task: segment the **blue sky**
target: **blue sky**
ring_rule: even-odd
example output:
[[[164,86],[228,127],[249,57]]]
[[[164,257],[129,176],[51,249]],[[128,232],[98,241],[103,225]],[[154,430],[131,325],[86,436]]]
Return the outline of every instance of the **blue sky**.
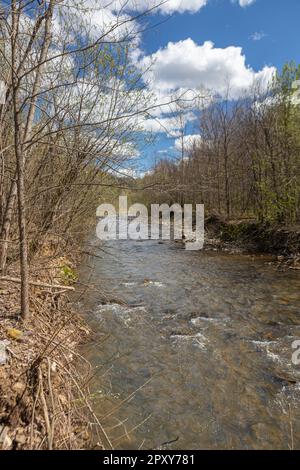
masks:
[[[238,3],[227,0],[210,0],[210,2],[197,13],[173,13],[166,22],[154,30],[145,34],[143,38],[143,46],[147,53],[154,52],[159,48],[164,46],[170,41],[176,42],[189,37],[200,44],[207,40],[214,42],[217,47],[242,46],[248,62],[251,66],[258,69],[268,63],[279,67],[288,60],[293,59],[300,62],[300,0],[258,0],[247,7],[241,8]],[[250,37],[255,33],[261,33],[265,34],[260,41],[255,41]],[[157,19],[167,19],[160,15],[156,15]]]
[[[140,44],[141,52],[141,61],[147,63],[142,56],[158,58],[157,51],[163,51],[161,55],[161,63],[171,61],[174,53],[178,50],[179,63],[176,71],[176,58],[174,69],[170,68],[170,75],[167,70],[161,71],[158,64],[152,78],[161,85],[168,81],[172,73],[178,73],[178,78],[173,88],[180,87],[180,79],[184,83],[188,78],[188,74],[195,73],[187,64],[181,64],[182,56],[186,54],[193,61],[192,54],[195,54],[195,61],[199,60],[203,51],[201,47],[207,41],[212,41],[212,52],[216,50],[221,57],[224,49],[224,57],[220,59],[219,68],[212,68],[208,65],[209,73],[223,73],[222,60],[229,61],[227,52],[229,47],[242,48],[239,53],[235,50],[233,61],[241,62],[239,58],[245,56],[245,66],[239,63],[237,71],[242,75],[249,71],[253,74],[272,67],[281,68],[285,62],[292,60],[300,63],[300,30],[299,26],[300,12],[300,0],[248,0],[249,6],[241,6],[238,0],[207,0],[206,5],[193,12],[179,12],[185,6],[193,8],[193,0],[182,0],[181,5],[179,0],[170,0],[174,5],[174,11],[171,15],[161,14],[152,15],[151,23],[163,21],[161,25],[144,33]],[[141,150],[142,154],[139,164],[140,169],[148,169],[154,161],[162,156],[177,154],[173,150],[176,139],[168,137],[165,133],[156,129],[155,136],[155,144]],[[191,120],[188,125],[188,130],[191,135],[197,134],[197,121]],[[174,43],[173,52],[167,52],[169,42]],[[200,4],[202,0],[195,0],[194,4]],[[212,56],[211,60],[215,63],[216,58]],[[163,118],[167,116],[163,114],[157,118]],[[209,80],[204,84],[209,87]],[[186,70],[187,77],[183,76]],[[191,39],[190,43],[185,41]]]
[[[300,62],[300,0],[70,0],[86,7],[85,12],[96,34],[101,34],[112,25],[120,24],[111,37],[119,41],[130,34],[133,49],[130,58],[134,66],[143,73],[144,81],[156,104],[161,106],[152,111],[145,119],[141,117],[137,124],[144,126],[144,131],[155,137],[155,143],[139,149],[140,157],[130,151],[136,166],[141,172],[150,168],[157,159],[166,156],[176,158],[178,150],[179,127],[174,118],[174,108],[162,105],[173,100],[175,95],[184,96],[191,101],[196,97],[212,95],[226,98],[229,89],[229,99],[234,100],[248,95],[255,84],[264,92],[276,72],[288,61]],[[184,115],[186,126],[186,147],[190,145],[194,139],[199,139],[196,107],[191,107]],[[144,10],[156,7],[147,17],[148,27],[144,31],[145,25]],[[147,107],[151,102],[151,98],[147,97]],[[144,110],[142,99],[138,105]],[[78,11],[83,12],[81,6]]]

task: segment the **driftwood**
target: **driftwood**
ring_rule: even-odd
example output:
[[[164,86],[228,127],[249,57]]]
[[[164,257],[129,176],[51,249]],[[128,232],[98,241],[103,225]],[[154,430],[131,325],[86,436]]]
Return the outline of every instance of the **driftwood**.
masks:
[[[70,286],[61,285],[57,284],[50,284],[38,281],[29,281],[29,284],[38,287],[51,288],[67,290],[71,290],[74,291],[75,289],[74,287]],[[21,279],[19,278],[12,277],[6,276],[1,276],[0,279],[0,281],[3,281],[17,283],[21,283]]]

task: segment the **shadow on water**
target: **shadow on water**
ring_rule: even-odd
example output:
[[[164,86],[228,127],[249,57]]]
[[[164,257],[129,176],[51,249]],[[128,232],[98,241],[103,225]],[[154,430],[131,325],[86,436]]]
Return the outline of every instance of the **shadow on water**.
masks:
[[[188,252],[175,242],[143,241],[108,242],[97,249],[98,240],[94,242],[94,248],[99,257],[90,259],[82,266],[81,280],[96,287],[86,291],[81,301],[81,307],[95,333],[95,340],[84,346],[84,354],[97,369],[92,385],[95,407],[116,448],[157,448],[170,441],[166,448],[177,449],[277,449],[300,448],[300,367],[292,364],[292,342],[300,338],[300,275],[293,272],[276,272],[266,258],[203,252]]]

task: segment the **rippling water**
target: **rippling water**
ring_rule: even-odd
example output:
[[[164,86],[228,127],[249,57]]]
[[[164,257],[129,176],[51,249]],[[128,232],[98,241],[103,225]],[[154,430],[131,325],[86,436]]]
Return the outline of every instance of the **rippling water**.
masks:
[[[187,252],[179,243],[150,241],[143,242],[125,241],[107,242],[94,248],[99,258],[90,258],[82,268],[81,280],[90,286],[81,299],[81,308],[94,332],[94,340],[84,347],[84,353],[96,368],[92,386],[96,410],[116,448],[225,449],[277,449],[300,448],[300,368],[291,364],[293,340],[300,339],[300,275],[296,272],[277,272],[267,258],[204,252]]]

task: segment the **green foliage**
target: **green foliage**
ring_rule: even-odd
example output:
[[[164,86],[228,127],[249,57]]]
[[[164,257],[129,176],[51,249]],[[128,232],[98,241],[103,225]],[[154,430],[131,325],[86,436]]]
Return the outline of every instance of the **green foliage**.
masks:
[[[253,184],[255,199],[254,210],[259,220],[267,222],[286,224],[287,223],[294,223],[299,220],[300,212],[299,204],[300,200],[300,135],[299,131],[300,119],[300,105],[293,101],[293,96],[295,92],[294,82],[300,79],[300,66],[293,62],[289,62],[277,73],[273,83],[270,95],[274,99],[269,102],[263,103],[254,119],[253,138],[256,144],[256,151],[252,152],[251,159],[252,170],[255,176]],[[245,131],[245,139],[248,136]]]
[[[300,106],[293,98],[295,91],[294,82],[300,79],[300,65],[290,61],[276,75],[268,92],[258,95],[254,92],[252,97],[228,103],[217,101],[201,112],[199,130],[203,140],[190,151],[188,159],[182,163],[165,160],[158,162],[150,175],[145,177],[141,185],[154,187],[138,197],[149,205],[153,200],[157,203],[204,203],[207,214],[217,214],[228,219],[255,218],[261,223],[286,225],[300,222]],[[225,229],[224,237],[233,238],[240,238],[244,229],[243,224]]]
[[[220,236],[220,237],[223,241],[232,242],[240,241],[244,239],[249,237],[249,232],[251,228],[251,224],[250,226],[249,223],[240,223],[226,224],[228,223],[221,225]]]
[[[63,265],[61,268],[61,274],[63,278],[64,283],[67,284],[74,282],[77,280],[77,276],[75,272],[71,267],[67,265]]]
[[[274,83],[274,90],[276,94],[281,93],[285,97],[292,96],[290,95],[294,92],[293,88],[293,84],[295,81],[300,79],[300,64],[298,65],[293,61],[285,64],[282,69],[281,72],[277,72]]]

